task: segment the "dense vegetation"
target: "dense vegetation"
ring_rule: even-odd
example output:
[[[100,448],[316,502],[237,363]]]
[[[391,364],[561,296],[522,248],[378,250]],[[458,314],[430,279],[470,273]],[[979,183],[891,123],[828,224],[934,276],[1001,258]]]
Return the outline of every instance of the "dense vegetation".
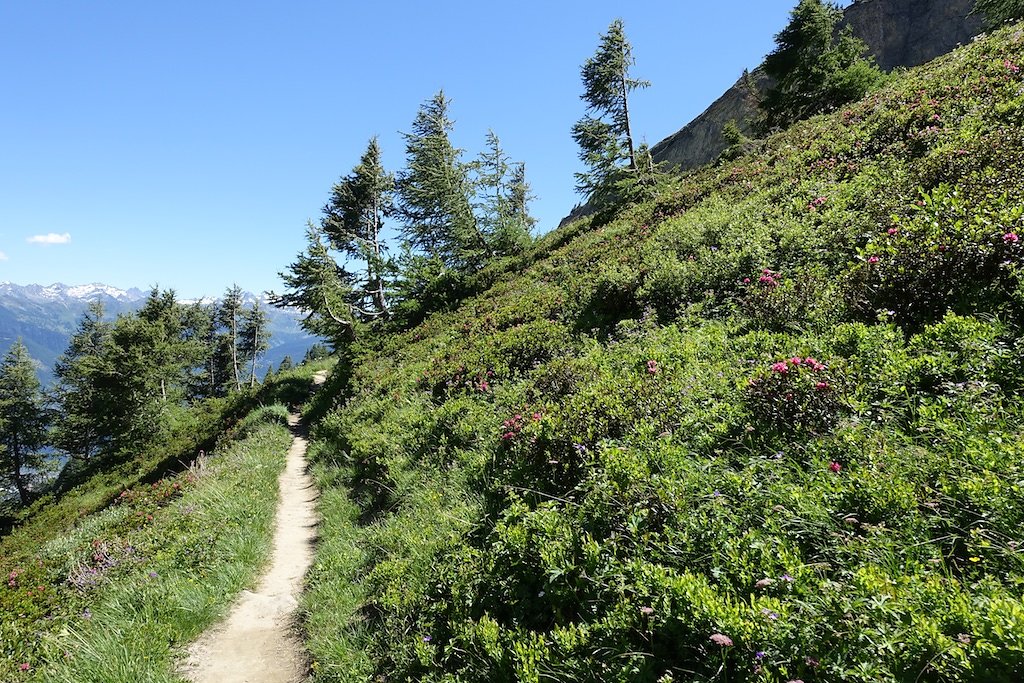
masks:
[[[189,412],[204,401],[257,385],[257,360],[268,347],[267,317],[259,302],[245,307],[240,289],[235,285],[216,306],[178,303],[174,291],[152,289],[139,311],[107,319],[102,303],[91,303],[54,368],[56,380],[54,387],[40,387],[34,364],[20,340],[12,346],[0,366],[0,513],[11,509],[15,519],[32,516],[23,509],[42,494],[60,495],[71,482],[80,482],[139,451],[171,440],[180,423],[190,421]],[[8,485],[17,496],[9,496]]]
[[[758,144],[747,154],[677,179],[661,178],[652,199],[607,209],[461,275],[459,297],[435,300],[426,318],[407,317],[350,339],[331,383],[334,400],[313,405],[315,471],[322,488],[323,538],[304,605],[316,680],[537,681],[1017,681],[1024,677],[1024,465],[1022,215],[1024,200],[1024,27],[1011,26],[924,67],[892,76],[881,90],[830,114],[811,118]]]

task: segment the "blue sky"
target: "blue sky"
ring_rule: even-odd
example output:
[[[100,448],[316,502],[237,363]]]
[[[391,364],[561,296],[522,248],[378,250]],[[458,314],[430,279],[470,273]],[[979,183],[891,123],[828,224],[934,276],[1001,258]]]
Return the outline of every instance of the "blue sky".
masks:
[[[541,232],[551,229],[579,199],[573,192],[573,173],[581,168],[568,130],[584,111],[578,70],[614,17],[622,17],[637,60],[634,75],[652,81],[652,87],[633,95],[631,111],[635,133],[652,145],[687,123],[768,52],[796,0],[693,2],[518,1],[513,3],[466,2],[182,1],[170,3],[63,0],[3,0],[0,11],[0,281],[175,288],[181,296],[217,295],[234,282],[251,291],[281,288],[277,275],[304,246],[304,222],[317,218],[333,182],[353,168],[370,137],[378,134],[388,168],[397,171],[405,161],[400,132],[408,129],[420,104],[442,88],[452,100],[456,144],[475,157],[490,127],[513,159],[525,161],[536,198],[531,208]]]

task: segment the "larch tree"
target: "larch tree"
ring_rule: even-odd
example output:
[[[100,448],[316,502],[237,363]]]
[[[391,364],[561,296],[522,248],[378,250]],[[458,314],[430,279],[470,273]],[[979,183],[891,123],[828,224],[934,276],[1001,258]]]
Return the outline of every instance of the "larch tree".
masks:
[[[837,5],[821,0],[801,0],[791,12],[789,24],[775,37],[776,49],[766,57],[763,67],[765,73],[774,81],[765,94],[761,104],[762,119],[759,126],[764,133],[781,128],[818,113],[830,111],[846,103],[860,98],[885,77],[871,59],[863,57],[867,49],[865,43],[854,36],[850,27],[838,28],[843,12]]]
[[[239,356],[250,365],[249,380],[250,387],[255,387],[257,380],[257,368],[258,360],[267,349],[269,337],[267,315],[259,301],[255,301],[251,307],[242,311],[239,345]]]
[[[390,312],[388,297],[388,280],[394,268],[389,257],[382,235],[385,219],[393,212],[394,177],[383,168],[378,140],[372,138],[359,163],[350,174],[333,186],[330,200],[323,210],[321,226],[330,246],[342,254],[348,267],[355,267],[351,272],[352,280],[349,284],[349,309],[352,317],[365,320],[388,316]]]
[[[984,16],[986,28],[992,29],[1008,21],[1014,21],[1024,18],[1024,0],[976,0],[975,7],[972,13],[978,13]]]
[[[0,475],[14,486],[23,505],[31,501],[31,490],[28,469],[37,469],[46,461],[40,449],[45,445],[48,426],[48,415],[34,365],[25,346],[19,339],[9,350],[0,364]]]
[[[635,64],[631,46],[626,37],[622,20],[616,18],[602,37],[596,53],[584,63],[580,73],[585,91],[580,97],[588,104],[586,114],[573,127],[571,135],[580,148],[580,158],[588,168],[587,172],[576,173],[577,190],[585,196],[599,199],[617,183],[637,170],[638,163],[629,109],[629,96],[634,90],[649,87],[649,82],[631,77],[630,70]]]
[[[353,339],[355,322],[348,304],[353,296],[352,285],[355,275],[337,263],[331,253],[328,240],[321,226],[308,221],[306,229],[307,246],[288,267],[286,271],[278,273],[286,287],[283,293],[271,293],[270,299],[273,306],[297,308],[305,314],[300,325],[310,333],[330,340],[336,347]]]
[[[496,254],[504,255],[521,251],[530,242],[530,233],[536,221],[529,215],[528,204],[532,197],[525,175],[525,164],[511,161],[501,147],[500,140],[493,131],[488,131],[485,150],[481,152],[474,166],[475,173],[474,182],[476,190],[473,207],[477,215],[477,223]]]
[[[236,284],[227,289],[215,312],[215,321],[221,329],[218,341],[219,353],[229,381],[236,391],[241,390],[241,373],[238,343],[243,305],[241,288]]]
[[[428,259],[437,259],[446,267],[458,270],[473,270],[495,254],[493,249],[478,225],[471,207],[472,185],[469,175],[469,165],[461,161],[462,150],[453,146],[449,137],[454,125],[448,114],[450,101],[441,91],[422,105],[413,123],[411,132],[403,134],[406,144],[406,167],[399,173],[396,184],[397,194],[397,215],[402,222],[401,235],[412,251]]]
[[[114,373],[110,366],[112,350],[112,324],[104,320],[104,307],[100,301],[91,302],[71,337],[67,348],[57,361],[54,372],[56,380],[53,399],[59,408],[56,412],[52,440],[54,445],[71,457],[86,460],[102,453],[111,441],[109,379]]]

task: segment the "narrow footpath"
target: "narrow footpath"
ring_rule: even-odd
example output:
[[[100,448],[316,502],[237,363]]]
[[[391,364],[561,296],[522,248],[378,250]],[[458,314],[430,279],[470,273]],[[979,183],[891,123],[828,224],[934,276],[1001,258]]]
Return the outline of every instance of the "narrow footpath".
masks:
[[[279,480],[280,491],[271,563],[255,591],[243,591],[225,621],[202,636],[189,648],[187,658],[182,665],[182,674],[195,683],[299,683],[307,679],[307,656],[296,630],[295,615],[303,579],[313,559],[317,522],[315,507],[317,492],[307,469],[306,452],[308,439],[296,413],[289,415],[289,424],[295,436],[288,452],[286,468]],[[317,386],[324,381],[326,373],[319,373],[315,379]]]

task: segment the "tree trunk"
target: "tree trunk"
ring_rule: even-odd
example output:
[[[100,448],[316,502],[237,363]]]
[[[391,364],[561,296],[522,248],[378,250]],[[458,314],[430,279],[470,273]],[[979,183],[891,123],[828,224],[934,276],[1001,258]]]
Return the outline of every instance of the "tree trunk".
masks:
[[[237,352],[237,312],[232,310],[231,327],[232,338],[231,343],[231,350],[232,362],[236,391],[240,391],[241,387],[240,380],[240,373]]]
[[[629,116],[628,101],[628,89],[626,79],[626,73],[624,69],[621,74],[621,88],[622,104],[626,130],[626,135],[629,157],[629,166],[631,170],[636,170],[635,153]]]
[[[259,327],[257,324],[254,328],[253,353],[251,374],[250,383],[250,388],[255,387],[256,381],[256,372],[258,352],[258,343]]]

